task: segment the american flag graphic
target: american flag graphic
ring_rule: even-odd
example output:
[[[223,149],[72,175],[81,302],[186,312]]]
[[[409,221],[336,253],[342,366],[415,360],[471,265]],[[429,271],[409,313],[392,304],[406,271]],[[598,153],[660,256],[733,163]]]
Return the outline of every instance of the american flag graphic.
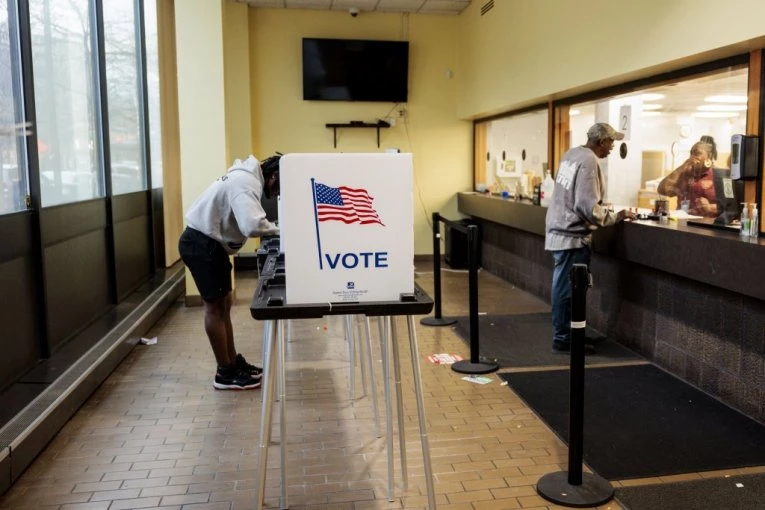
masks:
[[[353,223],[366,224],[376,223],[384,226],[378,214],[372,206],[373,199],[365,189],[342,186],[332,187],[319,183],[315,183],[316,203],[318,221],[339,221],[349,224]]]

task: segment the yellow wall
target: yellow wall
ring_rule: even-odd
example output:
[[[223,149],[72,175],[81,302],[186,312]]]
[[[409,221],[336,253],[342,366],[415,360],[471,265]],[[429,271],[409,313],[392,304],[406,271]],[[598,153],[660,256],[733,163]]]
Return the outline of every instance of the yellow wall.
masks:
[[[225,96],[226,137],[226,162],[232,162],[235,158],[243,159],[252,153],[251,107],[250,93],[248,9],[247,4],[227,2],[224,5],[223,17]]]
[[[175,6],[177,61],[180,156],[182,183],[182,200],[184,213],[195,199],[218,177],[223,174],[228,166],[226,159],[226,126],[225,121],[222,4],[221,0],[177,0]],[[187,269],[186,274],[187,296],[199,294]]]
[[[396,148],[413,154],[414,166],[415,254],[432,254],[431,214],[436,211],[448,218],[457,218],[455,193],[472,187],[472,123],[457,119],[455,108],[457,97],[456,80],[446,76],[456,65],[458,17],[372,13],[365,13],[353,19],[346,12],[291,9],[249,9],[253,137],[256,156],[265,157],[275,152],[380,152],[387,148]],[[338,130],[338,148],[333,148],[333,131],[325,127],[325,123],[341,123],[356,120],[371,122],[396,114],[393,103],[369,103],[302,101],[302,37],[314,37],[410,40],[409,101],[405,106],[406,116],[393,127],[381,130],[381,144],[378,150],[374,129]]]
[[[168,268],[180,259],[178,248],[178,239],[184,227],[182,203],[178,104],[178,90],[176,58],[174,0],[159,0],[157,6],[158,38],[158,51],[160,79],[160,93],[163,183],[163,204],[165,263]]]
[[[243,159],[254,152],[252,144],[252,132],[250,70],[250,52],[248,14],[248,8],[246,4],[227,1],[224,5],[223,16],[223,31],[226,120],[226,162],[232,162],[236,158]],[[258,249],[259,239],[249,239],[242,248],[242,253],[252,253]]]
[[[761,0],[732,0],[724,4],[716,0],[648,0],[615,2],[603,0],[501,0],[484,17],[479,14],[484,1],[474,1],[459,17],[459,70],[460,96],[456,106],[458,118],[472,118],[542,102],[549,98],[584,91],[718,58],[747,52],[751,47],[762,47],[765,34],[765,3]]]

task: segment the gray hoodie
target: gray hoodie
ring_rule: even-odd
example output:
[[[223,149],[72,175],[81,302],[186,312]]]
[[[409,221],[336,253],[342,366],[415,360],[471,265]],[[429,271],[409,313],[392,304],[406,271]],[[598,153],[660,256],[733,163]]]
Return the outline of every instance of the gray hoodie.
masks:
[[[230,255],[236,253],[248,238],[279,234],[278,227],[266,219],[266,214],[260,202],[264,180],[259,162],[254,156],[250,155],[245,161],[235,160],[228,173],[214,181],[201,196],[189,207],[186,216],[188,226],[219,242]]]
[[[617,223],[617,214],[603,205],[602,198],[605,192],[603,179],[596,155],[592,150],[584,146],[569,149],[563,156],[556,177],[552,203],[548,209],[546,217],[546,227],[545,250],[553,251],[579,248],[590,244],[592,231],[600,227]]]

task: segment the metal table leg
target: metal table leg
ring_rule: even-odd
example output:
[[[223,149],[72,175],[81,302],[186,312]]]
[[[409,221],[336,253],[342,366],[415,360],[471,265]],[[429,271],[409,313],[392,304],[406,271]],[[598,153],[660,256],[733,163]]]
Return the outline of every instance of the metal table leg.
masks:
[[[423,461],[425,474],[428,499],[428,509],[436,509],[433,479],[427,431],[427,426],[424,406],[419,357],[419,353],[416,338],[416,334],[413,316],[409,315],[407,319],[409,337],[416,398],[420,433],[423,453]]]
[[[264,371],[262,381],[262,401],[258,449],[259,462],[258,477],[256,484],[256,509],[261,510],[263,506],[267,465],[268,449],[271,437],[272,413],[274,394],[274,384],[276,380],[276,359],[277,355],[274,351],[276,344],[276,334],[274,321],[266,321],[264,325],[263,344],[263,361]]]
[[[406,449],[405,430],[403,401],[402,390],[401,365],[400,361],[398,340],[396,324],[396,318],[391,316],[391,339],[394,369],[394,380],[396,393],[399,439],[400,459],[402,474],[402,478],[404,490],[408,490],[408,475]]]
[[[373,414],[375,429],[375,434],[377,438],[381,437],[379,421],[377,395],[377,387],[375,381],[373,358],[371,339],[370,319],[366,315],[363,319],[365,327],[366,355],[370,381],[370,385],[371,401],[373,409]]]
[[[354,402],[355,398],[355,347],[354,334],[352,320],[352,315],[345,315],[344,318],[346,340],[348,344],[349,356],[349,376],[350,400]]]
[[[392,417],[391,398],[390,383],[389,336],[389,326],[390,322],[389,317],[380,317],[381,325],[381,346],[383,370],[383,379],[385,403],[386,431],[386,446],[388,466],[388,500],[393,502],[393,481],[394,475],[393,454]]]
[[[285,355],[285,339],[283,321],[278,321],[277,349],[278,355],[277,365],[279,389],[280,429],[279,441],[280,445],[281,475],[281,494],[280,509],[288,509],[287,484],[286,451],[286,398]]]

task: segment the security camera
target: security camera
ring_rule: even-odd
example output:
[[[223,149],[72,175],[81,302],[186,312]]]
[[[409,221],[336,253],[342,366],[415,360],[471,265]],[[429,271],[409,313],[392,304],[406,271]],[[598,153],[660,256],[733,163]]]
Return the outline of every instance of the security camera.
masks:
[[[359,15],[359,9],[356,7],[351,7],[349,10],[349,12],[350,16],[355,18],[356,17]]]

